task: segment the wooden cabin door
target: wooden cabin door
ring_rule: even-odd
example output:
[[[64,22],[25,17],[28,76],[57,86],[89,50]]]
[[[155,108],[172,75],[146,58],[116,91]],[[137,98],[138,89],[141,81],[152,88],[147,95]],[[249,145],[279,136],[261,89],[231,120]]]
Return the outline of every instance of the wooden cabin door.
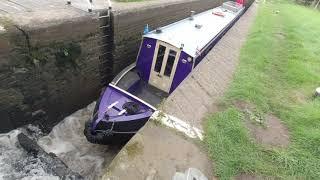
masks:
[[[162,90],[169,93],[171,86],[175,73],[177,66],[181,50],[175,47],[163,42],[159,41],[157,41],[155,52],[152,63],[149,81],[149,84]]]

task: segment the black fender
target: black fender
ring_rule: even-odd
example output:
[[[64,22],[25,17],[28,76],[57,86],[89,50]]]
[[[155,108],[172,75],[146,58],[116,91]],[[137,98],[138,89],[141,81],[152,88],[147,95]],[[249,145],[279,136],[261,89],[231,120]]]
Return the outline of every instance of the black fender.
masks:
[[[89,120],[87,121],[86,121],[85,125],[84,134],[89,142],[93,143],[94,144],[109,144],[107,140],[106,142],[106,136],[108,136],[102,133],[97,133],[93,134],[92,131],[93,133],[92,126],[92,122],[93,121]]]

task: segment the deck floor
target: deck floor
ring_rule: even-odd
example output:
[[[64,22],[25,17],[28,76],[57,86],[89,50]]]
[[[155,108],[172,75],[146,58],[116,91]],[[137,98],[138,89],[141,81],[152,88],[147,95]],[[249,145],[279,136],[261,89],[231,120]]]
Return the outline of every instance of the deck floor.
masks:
[[[134,92],[133,93],[133,94],[141,99],[142,99],[155,107],[157,107],[167,96],[168,98],[168,94],[152,86],[151,86],[144,82],[140,82],[140,84],[139,89]]]
[[[123,77],[121,79],[117,84],[117,86],[121,88],[121,89],[128,90],[133,83],[139,81],[138,88],[132,92],[131,93],[136,96],[150,104],[156,107],[157,106],[159,105],[164,98],[168,97],[168,94],[156,88],[149,85],[141,80],[140,79],[137,73],[133,71],[130,71]]]

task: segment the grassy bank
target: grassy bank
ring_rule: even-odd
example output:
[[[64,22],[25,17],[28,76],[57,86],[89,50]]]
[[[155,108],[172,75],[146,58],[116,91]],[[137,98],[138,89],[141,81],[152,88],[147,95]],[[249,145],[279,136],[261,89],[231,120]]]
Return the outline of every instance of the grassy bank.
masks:
[[[222,103],[227,109],[209,117],[205,126],[206,130],[206,143],[214,163],[216,175],[222,179],[228,179],[242,173],[251,174],[270,178],[297,179],[316,179],[320,177],[320,98],[314,98],[313,94],[316,87],[320,86],[320,12],[285,1],[272,2],[268,1],[259,6],[259,12],[246,43],[241,52],[240,63],[233,82]],[[244,101],[255,106],[258,112],[262,114],[274,114],[286,125],[290,133],[290,145],[286,148],[268,148],[252,140],[244,122],[245,116],[233,104],[237,101]]]

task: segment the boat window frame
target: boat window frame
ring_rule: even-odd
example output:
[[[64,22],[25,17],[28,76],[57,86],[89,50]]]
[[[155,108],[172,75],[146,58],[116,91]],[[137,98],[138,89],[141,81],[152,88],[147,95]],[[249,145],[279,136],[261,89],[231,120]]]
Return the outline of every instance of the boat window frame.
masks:
[[[159,45],[158,47],[157,45],[156,60],[154,68],[153,66],[153,71],[157,72],[157,73],[161,74],[163,67],[164,59],[166,56],[167,47],[160,44]],[[159,55],[160,51],[162,48],[163,47],[164,49],[163,53],[160,57]],[[158,63],[160,59],[158,58],[161,57],[161,61],[162,62]],[[159,66],[157,65],[160,65],[160,68]],[[157,68],[159,67],[159,69]]]
[[[166,63],[164,68],[164,72],[163,75],[166,76],[170,78],[172,75],[172,69],[173,71],[175,60],[176,62],[178,52],[172,49],[169,49],[169,53],[168,54]],[[167,68],[169,64],[169,59],[170,57],[174,57],[175,58],[171,61],[174,63],[171,64],[170,62],[171,66],[171,67],[169,71],[170,71],[168,75],[166,74],[167,72]],[[174,56],[169,56],[171,55],[171,51],[175,52],[174,53]]]

